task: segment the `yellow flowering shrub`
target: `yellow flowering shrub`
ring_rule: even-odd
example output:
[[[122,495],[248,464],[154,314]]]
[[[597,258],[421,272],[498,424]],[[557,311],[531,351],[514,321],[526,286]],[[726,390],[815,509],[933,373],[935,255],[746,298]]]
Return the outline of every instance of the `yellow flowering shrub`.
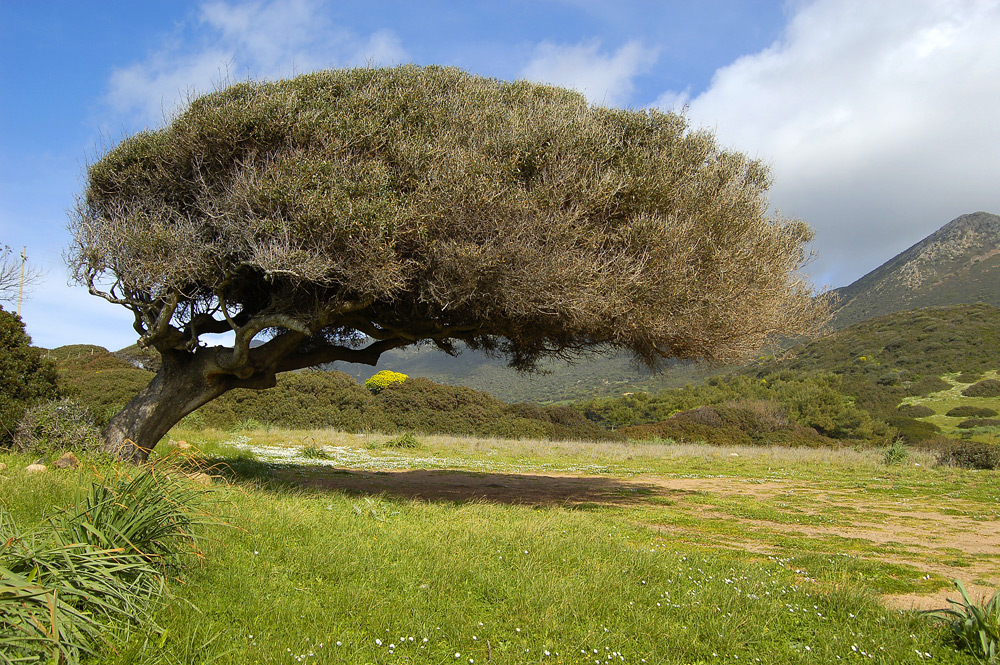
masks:
[[[406,374],[385,370],[377,373],[365,381],[365,387],[374,394],[378,394],[388,386],[406,381],[408,377]]]

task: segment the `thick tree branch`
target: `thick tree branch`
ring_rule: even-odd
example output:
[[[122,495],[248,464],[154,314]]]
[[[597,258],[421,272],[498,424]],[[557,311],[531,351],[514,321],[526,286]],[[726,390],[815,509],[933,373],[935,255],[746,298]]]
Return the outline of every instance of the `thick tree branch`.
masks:
[[[255,336],[262,331],[269,328],[283,328],[300,336],[296,345],[311,334],[309,328],[299,320],[283,315],[273,315],[252,318],[236,332],[236,339],[229,358],[217,357],[217,363],[222,368],[244,378],[253,372],[253,367],[248,366],[250,351],[250,344]],[[287,333],[278,337],[273,341],[287,337]]]
[[[294,353],[286,356],[279,361],[276,368],[276,372],[285,372],[337,361],[344,361],[372,366],[376,365],[381,354],[392,349],[406,346],[413,343],[409,340],[398,338],[373,342],[368,346],[361,349],[357,349],[336,345],[327,345],[301,353]]]

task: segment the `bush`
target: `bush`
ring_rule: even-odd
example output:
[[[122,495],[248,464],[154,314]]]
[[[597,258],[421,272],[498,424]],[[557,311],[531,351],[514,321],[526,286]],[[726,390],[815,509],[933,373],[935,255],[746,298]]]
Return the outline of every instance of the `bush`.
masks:
[[[16,428],[26,409],[39,403],[58,397],[57,376],[54,364],[43,359],[40,350],[30,346],[30,337],[26,334],[20,317],[0,308],[0,448],[9,445],[13,438]]]
[[[909,450],[900,440],[896,440],[885,449],[883,453],[883,460],[887,467],[904,463],[908,459],[910,454]]]
[[[921,396],[950,389],[952,385],[938,376],[924,376],[910,383],[906,387],[906,394],[910,396]]]
[[[910,418],[921,418],[931,416],[935,414],[934,410],[924,405],[905,404],[898,407],[897,411],[898,415]]]
[[[992,379],[986,379],[973,384],[962,391],[962,394],[967,397],[996,397],[1000,396],[1000,380]]]
[[[961,383],[973,383],[981,380],[983,376],[982,372],[968,371],[962,371],[956,378],[957,381]]]
[[[900,384],[900,377],[898,372],[890,372],[884,374],[877,379],[878,385],[893,386]]]
[[[757,445],[810,446],[837,445],[836,441],[820,435],[815,429],[802,426],[790,419],[787,409],[778,403],[764,400],[736,400],[730,402],[683,411],[662,422],[628,427],[620,430],[623,435],[632,440],[671,439],[681,442],[695,442],[702,441],[716,445],[749,446]]]
[[[386,370],[378,372],[364,382],[365,387],[373,394],[379,394],[388,386],[405,382],[409,376],[404,374]]]
[[[974,418],[990,418],[998,415],[998,412],[994,409],[969,405],[963,405],[950,409],[945,415],[951,417]]]
[[[963,429],[972,429],[982,427],[996,427],[1000,426],[1000,419],[980,418],[972,418],[970,419],[964,420],[957,425],[958,428]]]
[[[411,433],[406,433],[388,440],[383,445],[385,448],[400,448],[411,449],[421,447],[421,442]]]
[[[895,429],[899,437],[906,443],[913,444],[921,441],[934,439],[938,436],[941,430],[938,426],[933,423],[904,416],[892,416],[887,421],[888,425]]]
[[[87,409],[68,398],[41,404],[27,410],[17,428],[13,443],[15,448],[23,452],[30,452],[34,454],[47,455],[69,450],[96,450],[100,442],[100,434]]]
[[[152,372],[138,368],[110,353],[102,347],[91,345],[68,345],[47,352],[45,357],[54,361],[58,370],[60,391],[62,396],[71,398],[88,409],[97,427],[102,427],[143,388],[147,385],[154,376]]]
[[[938,454],[939,463],[947,465],[970,469],[993,470],[1000,468],[1000,445],[974,441],[953,441],[950,445],[941,447]]]

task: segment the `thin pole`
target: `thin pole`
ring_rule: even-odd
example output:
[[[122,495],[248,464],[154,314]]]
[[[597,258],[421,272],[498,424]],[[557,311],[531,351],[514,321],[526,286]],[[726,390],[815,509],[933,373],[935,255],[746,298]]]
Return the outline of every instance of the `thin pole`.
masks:
[[[21,257],[22,261],[21,265],[19,289],[17,313],[20,317],[23,292],[26,257],[26,245],[22,249]]]

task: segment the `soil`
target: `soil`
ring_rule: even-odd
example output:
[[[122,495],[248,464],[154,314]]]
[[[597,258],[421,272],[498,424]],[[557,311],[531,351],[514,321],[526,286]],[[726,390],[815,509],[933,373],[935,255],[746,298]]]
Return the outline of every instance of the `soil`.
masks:
[[[977,580],[987,584],[967,583],[966,587],[974,599],[982,599],[1000,585],[1000,520],[994,514],[991,519],[976,519],[963,515],[946,514],[906,500],[891,502],[848,489],[817,489],[803,484],[776,481],[758,482],[735,478],[680,478],[646,477],[631,479],[590,476],[483,473],[434,470],[416,470],[385,472],[351,471],[302,467],[274,471],[279,479],[307,487],[359,495],[381,494],[413,500],[467,502],[474,501],[537,506],[577,506],[586,505],[631,506],[646,504],[650,497],[669,497],[680,510],[697,510],[707,516],[722,517],[747,524],[747,539],[727,542],[719,545],[764,554],[788,554],[769,550],[768,544],[752,540],[753,531],[819,538],[838,537],[868,541],[879,560],[909,565],[950,579]],[[698,494],[739,495],[770,499],[784,497],[805,498],[808,508],[793,508],[805,515],[817,515],[841,507],[851,515],[851,525],[802,524],[746,519],[707,506],[684,506],[684,497]],[[948,606],[947,599],[960,597],[951,587],[935,593],[883,596],[887,605],[901,609],[936,609]],[[962,503],[952,501],[950,512],[962,512]]]

